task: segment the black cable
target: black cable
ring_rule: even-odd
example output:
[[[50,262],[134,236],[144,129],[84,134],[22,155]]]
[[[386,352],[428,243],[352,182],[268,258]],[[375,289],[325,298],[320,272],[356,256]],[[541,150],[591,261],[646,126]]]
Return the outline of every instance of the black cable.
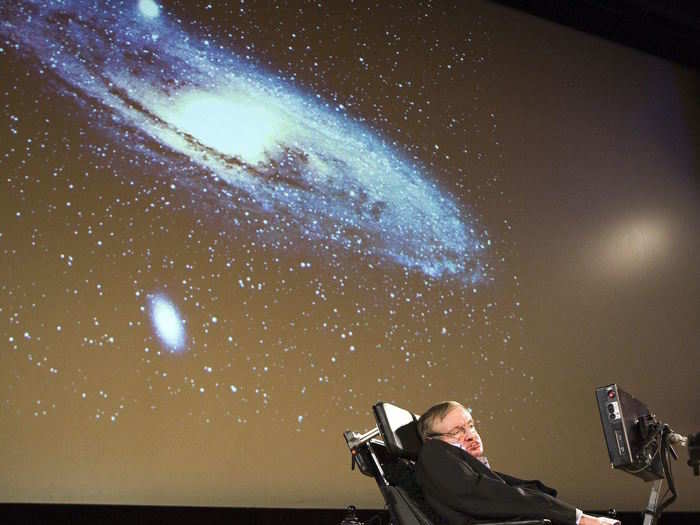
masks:
[[[661,457],[664,471],[668,485],[667,494],[670,489],[672,495],[660,504],[655,514],[658,519],[664,510],[677,499],[677,493],[673,476],[671,465],[669,461],[669,456],[671,453],[670,437],[671,431],[667,425],[664,425],[663,432],[661,439],[662,454]]]
[[[645,440],[639,445],[639,450],[641,450],[646,459],[645,463],[639,468],[635,470],[626,470],[632,474],[637,474],[652,467],[657,456],[660,452],[662,448],[661,443],[662,438],[663,426],[655,422],[647,427],[645,425],[645,430],[642,429],[642,424],[647,425],[642,419],[637,421],[637,427],[639,430],[640,437]],[[654,450],[653,454],[648,454],[647,450],[654,441],[656,441],[657,445]],[[651,435],[647,435],[649,430],[651,427]]]
[[[364,525],[368,525],[374,522],[375,521],[379,521],[379,524],[381,525],[382,521],[381,516],[382,515],[376,514],[371,517],[370,518],[368,521],[364,522]]]

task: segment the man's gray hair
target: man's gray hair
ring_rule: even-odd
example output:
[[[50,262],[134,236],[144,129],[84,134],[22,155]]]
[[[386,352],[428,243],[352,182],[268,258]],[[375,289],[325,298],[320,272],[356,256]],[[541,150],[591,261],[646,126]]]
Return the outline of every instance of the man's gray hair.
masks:
[[[442,421],[447,415],[451,411],[456,408],[466,409],[461,403],[454,401],[444,401],[429,408],[418,420],[418,431],[423,441],[434,437],[434,426],[437,421]]]

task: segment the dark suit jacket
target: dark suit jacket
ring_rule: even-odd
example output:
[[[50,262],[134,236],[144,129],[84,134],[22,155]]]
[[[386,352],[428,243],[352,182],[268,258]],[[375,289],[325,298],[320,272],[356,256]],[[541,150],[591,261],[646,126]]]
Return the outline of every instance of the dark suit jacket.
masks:
[[[451,525],[467,524],[475,519],[548,518],[554,523],[564,525],[575,525],[576,511],[574,507],[556,498],[556,491],[537,481],[527,481],[494,472],[463,450],[457,447],[436,439],[429,439],[422,445],[416,466],[416,476],[427,503]]]

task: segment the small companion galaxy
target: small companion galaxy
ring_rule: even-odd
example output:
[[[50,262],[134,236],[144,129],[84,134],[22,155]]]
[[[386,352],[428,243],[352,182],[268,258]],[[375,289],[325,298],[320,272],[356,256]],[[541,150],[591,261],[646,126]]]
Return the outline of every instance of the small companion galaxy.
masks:
[[[651,279],[683,234],[680,200],[666,207],[647,204],[673,191],[618,174],[645,170],[588,154],[609,151],[608,128],[635,150],[655,152],[656,140],[604,122],[602,106],[616,90],[566,69],[589,50],[555,33],[529,28],[518,16],[489,2],[200,2],[137,0],[20,1],[0,5],[1,126],[0,133],[0,342],[0,457],[9,475],[0,481],[0,500],[78,502],[143,504],[340,507],[379,501],[373,487],[354,482],[341,432],[372,427],[371,404],[391,400],[418,412],[442,399],[457,399],[472,409],[495,451],[530,447],[536,411],[562,414],[548,405],[549,395],[592,381],[595,356],[606,343],[640,349],[616,331],[642,313],[619,319],[620,301],[635,307],[652,301],[606,287],[639,279],[673,288],[673,279]],[[560,105],[580,113],[568,120],[552,110],[562,91],[557,83],[567,86]],[[299,482],[299,457],[318,472],[309,484]],[[591,329],[595,315],[604,316],[609,332]],[[614,78],[604,60],[594,79]],[[613,188],[602,174],[613,170],[622,179]],[[664,126],[674,123],[672,107],[664,109]],[[588,209],[599,209],[599,224],[589,218]],[[674,171],[651,163],[654,173]]]

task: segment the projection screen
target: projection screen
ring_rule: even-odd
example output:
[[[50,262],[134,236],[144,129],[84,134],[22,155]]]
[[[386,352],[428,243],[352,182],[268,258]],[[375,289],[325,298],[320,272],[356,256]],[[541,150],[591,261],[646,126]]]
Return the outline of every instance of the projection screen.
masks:
[[[382,507],[374,482],[352,471],[342,431],[372,428],[371,404],[387,400],[419,413],[434,403],[451,398],[471,407],[494,468],[556,486],[563,498],[586,509],[642,510],[649,486],[609,467],[595,402],[594,388],[615,382],[645,402],[679,433],[700,432],[700,397],[697,389],[699,284],[698,75],[692,70],[486,2],[268,2],[19,1],[0,6],[1,113],[0,292],[0,502],[37,502],[277,507]],[[680,495],[672,510],[700,510],[683,449],[674,470]]]

